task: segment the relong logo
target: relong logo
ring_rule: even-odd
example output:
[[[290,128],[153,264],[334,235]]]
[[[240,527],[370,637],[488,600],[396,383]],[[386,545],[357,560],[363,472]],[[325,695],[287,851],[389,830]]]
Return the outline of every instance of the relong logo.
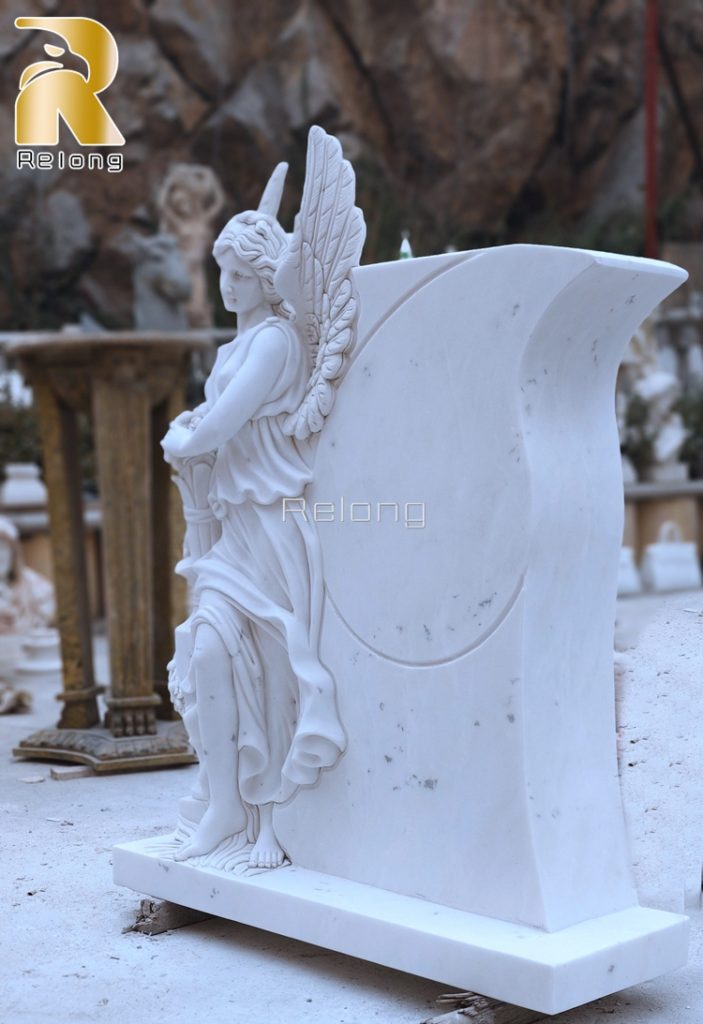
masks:
[[[19,82],[19,92],[15,105],[15,141],[18,146],[57,146],[59,139],[59,118],[63,120],[81,146],[123,146],[125,140],[99,97],[113,82],[118,66],[118,49],[112,34],[100,23],[91,18],[73,17],[18,17],[15,21],[16,28],[46,31],[58,36],[66,43],[65,47],[47,43],[43,48],[50,59],[33,63],[24,69]],[[65,66],[58,58],[64,57],[66,52],[85,61],[87,68],[86,74]]]

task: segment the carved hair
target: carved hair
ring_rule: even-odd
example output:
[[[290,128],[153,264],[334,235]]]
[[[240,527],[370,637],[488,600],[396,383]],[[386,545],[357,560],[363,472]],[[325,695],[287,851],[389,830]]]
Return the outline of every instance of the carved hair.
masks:
[[[290,320],[293,316],[293,311],[277,292],[274,286],[274,276],[288,248],[288,237],[276,219],[259,211],[244,211],[229,220],[214,243],[213,254],[217,260],[230,248],[239,259],[250,265],[261,281],[264,296],[276,315]]]

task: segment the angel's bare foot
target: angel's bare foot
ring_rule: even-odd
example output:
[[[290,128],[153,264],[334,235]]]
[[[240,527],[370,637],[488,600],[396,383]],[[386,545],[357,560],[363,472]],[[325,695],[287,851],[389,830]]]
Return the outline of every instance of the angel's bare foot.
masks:
[[[246,828],[246,819],[242,820],[236,813],[223,815],[210,805],[200,821],[192,838],[184,844],[174,855],[175,861],[180,861],[209,853],[224,840],[241,832]]]
[[[272,804],[260,806],[260,825],[259,834],[250,855],[249,868],[275,868],[280,866],[285,858],[285,853],[278,842],[273,828],[272,815]]]
[[[249,867],[254,868],[275,868],[281,866],[285,858],[285,854],[278,842],[273,834],[266,836],[260,834],[252,850],[249,860]]]

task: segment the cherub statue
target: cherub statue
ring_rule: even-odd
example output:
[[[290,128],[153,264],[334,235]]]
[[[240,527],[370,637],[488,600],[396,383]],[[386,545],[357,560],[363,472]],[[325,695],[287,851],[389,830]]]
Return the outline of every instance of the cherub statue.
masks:
[[[194,164],[177,163],[171,168],[159,193],[158,202],[160,217],[160,231],[176,237],[183,255],[192,287],[186,310],[189,325],[194,328],[211,326],[212,319],[207,290],[204,262],[212,242],[214,220],[224,204],[224,194],[218,178],[210,168]]]
[[[182,494],[187,525],[186,554],[181,569],[192,581],[194,611],[176,633],[176,655],[170,667],[170,688],[200,759],[199,779],[191,803],[199,808],[198,821],[184,822],[186,837],[174,855],[181,860],[227,849],[239,850],[250,868],[277,868],[286,858],[275,831],[274,808],[335,764],[347,743],[337,710],[334,680],[318,656],[323,592],[321,554],[314,524],[301,517],[282,516],[282,499],[300,496],[311,479],[314,437],[324,425],[355,336],[357,300],[350,272],[358,263],[365,235],[363,215],[355,205],[355,176],[337,141],[315,126],[309,133],[306,174],[302,202],[292,236],[287,236],[276,218],[288,165],[277,165],[257,210],[238,214],[225,225],[212,249],[220,268],[220,289],[226,310],[238,313],[237,339],[221,347],[205,388],[205,403],[175,419],[162,443]]]

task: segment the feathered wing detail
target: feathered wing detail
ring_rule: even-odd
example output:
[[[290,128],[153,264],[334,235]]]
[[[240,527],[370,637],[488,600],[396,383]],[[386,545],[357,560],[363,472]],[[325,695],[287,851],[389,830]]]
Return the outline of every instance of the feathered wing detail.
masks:
[[[345,356],[349,353],[355,339],[358,299],[352,282],[351,270],[358,265],[365,237],[365,225],[362,211],[355,205],[355,176],[350,163],[343,158],[340,143],[317,125],[309,131],[305,180],[302,200],[288,252],[275,277],[275,290],[295,308],[297,326],[309,350],[311,374],[304,398],[299,408],[286,419],[284,427],[287,433],[301,440],[320,431],[334,403],[335,390],[344,370]]]

